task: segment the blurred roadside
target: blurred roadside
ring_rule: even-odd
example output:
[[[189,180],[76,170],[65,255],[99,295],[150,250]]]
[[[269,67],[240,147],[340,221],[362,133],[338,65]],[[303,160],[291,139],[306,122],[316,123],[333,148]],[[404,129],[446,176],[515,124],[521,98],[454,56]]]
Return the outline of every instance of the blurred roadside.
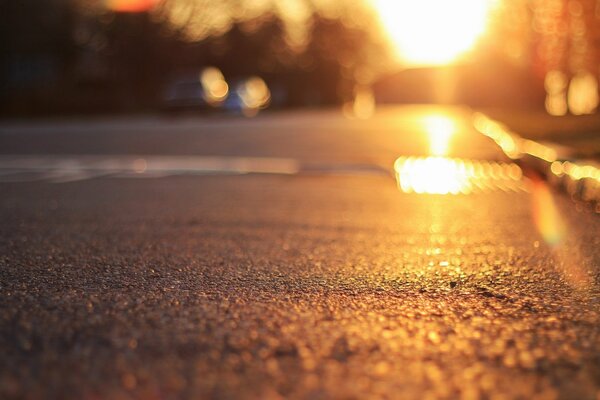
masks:
[[[589,205],[596,213],[600,213],[600,136],[598,132],[600,118],[596,115],[582,116],[550,116],[534,112],[497,110],[488,110],[487,114],[480,112],[474,114],[474,126],[478,131],[494,140],[507,156],[519,164],[530,179],[534,182],[544,179],[556,188],[563,191],[574,200]]]
[[[580,159],[589,159],[600,160],[600,114],[552,116],[542,110],[504,109],[497,108],[479,109],[491,118],[501,122],[524,138],[554,146],[565,157]]]

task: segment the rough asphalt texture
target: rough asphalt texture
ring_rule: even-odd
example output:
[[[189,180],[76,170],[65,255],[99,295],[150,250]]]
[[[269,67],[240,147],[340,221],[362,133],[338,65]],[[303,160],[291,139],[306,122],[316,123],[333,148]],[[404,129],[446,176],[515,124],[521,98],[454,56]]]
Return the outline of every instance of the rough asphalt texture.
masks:
[[[600,391],[600,218],[562,196],[553,197],[567,235],[549,246],[532,220],[551,206],[530,193],[489,192],[455,196],[403,194],[390,177],[378,176],[312,174],[291,176],[263,175],[120,179],[104,178],[59,184],[47,182],[0,183],[0,398],[97,399],[277,399],[450,398],[599,399]],[[109,128],[98,123],[77,134],[78,126],[54,129],[5,126],[0,129],[0,153],[63,154],[86,153],[251,155],[292,157],[317,162],[349,162],[392,163],[395,156],[426,153],[413,116],[440,110],[406,108],[391,110],[369,122],[347,121],[329,114],[272,116],[248,121],[165,121],[149,130],[147,142],[142,121]],[[464,137],[458,138],[453,154],[474,158],[503,159],[492,143],[468,129],[468,111],[450,110],[465,126]]]

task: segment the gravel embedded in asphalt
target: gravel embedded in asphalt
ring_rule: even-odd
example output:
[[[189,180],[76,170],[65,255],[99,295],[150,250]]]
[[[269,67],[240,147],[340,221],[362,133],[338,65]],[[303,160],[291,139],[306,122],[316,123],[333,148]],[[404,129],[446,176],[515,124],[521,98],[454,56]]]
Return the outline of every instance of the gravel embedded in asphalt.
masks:
[[[178,176],[147,179],[99,178],[58,184],[49,182],[0,183],[0,398],[97,399],[209,398],[214,399],[342,398],[560,398],[597,399],[600,389],[600,219],[590,211],[549,190],[540,182],[526,182],[529,191],[505,192],[501,190],[460,195],[424,195],[401,193],[391,177],[371,175],[314,175]],[[336,154],[330,161],[356,162],[375,158],[377,146],[367,147],[370,135],[342,144],[343,151],[331,146],[347,137],[343,121],[322,143],[312,134],[303,143],[299,133],[289,133],[300,146],[282,149],[280,156],[326,160],[327,149]],[[418,139],[392,136],[398,127],[418,132],[407,118],[394,125],[373,121],[385,131],[373,141],[389,144],[391,150],[376,163],[388,161],[393,151],[406,148],[406,154],[419,153]],[[272,156],[273,136],[256,134],[250,150],[239,144],[244,132],[236,132],[230,139],[239,156]],[[503,157],[490,143],[470,132],[462,142],[475,144],[468,156]],[[0,142],[25,151],[31,135],[9,138],[0,132]],[[108,132],[109,137],[90,136],[89,150],[97,139],[106,145],[127,139]],[[172,138],[166,131],[156,141]]]
[[[499,192],[461,196],[402,195],[389,179],[369,177],[243,177],[166,178],[161,180],[126,181],[106,179],[63,184],[3,184],[0,275],[2,284],[0,385],[3,398],[263,398],[294,397],[300,398],[427,397],[485,396],[591,398],[598,394],[600,371],[598,257],[600,224],[595,216],[576,211],[565,198],[558,203],[570,229],[566,249],[548,247],[532,224],[530,194]]]

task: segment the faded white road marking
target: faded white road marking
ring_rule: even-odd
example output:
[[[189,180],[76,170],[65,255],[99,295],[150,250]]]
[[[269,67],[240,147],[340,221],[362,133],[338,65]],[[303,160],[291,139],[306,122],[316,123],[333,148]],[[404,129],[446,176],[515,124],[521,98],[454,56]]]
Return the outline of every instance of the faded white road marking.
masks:
[[[86,179],[102,176],[127,177],[151,177],[175,175],[247,174],[253,173],[264,174],[297,174],[300,169],[300,163],[294,159],[282,158],[187,156],[127,156],[0,156],[0,181],[14,181],[47,180],[55,182],[63,182]]]

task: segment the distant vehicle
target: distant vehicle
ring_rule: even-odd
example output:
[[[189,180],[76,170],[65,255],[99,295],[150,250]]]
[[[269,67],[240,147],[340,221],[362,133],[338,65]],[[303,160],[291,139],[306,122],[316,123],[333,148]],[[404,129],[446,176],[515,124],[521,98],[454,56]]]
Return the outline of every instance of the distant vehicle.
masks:
[[[162,106],[166,111],[191,110],[205,110],[209,108],[209,103],[205,100],[204,89],[201,83],[198,79],[178,79],[171,82],[166,86],[162,100]]]
[[[271,99],[271,93],[267,85],[263,79],[257,76],[253,76],[248,78],[237,81],[232,87],[234,88],[225,101],[223,105],[227,111],[235,113],[240,113],[248,117],[256,116],[262,110],[269,106]]]
[[[268,107],[271,102],[271,92],[265,81],[257,75],[233,81],[232,90],[219,69],[214,67],[206,67],[198,74],[182,76],[170,82],[166,87],[163,98],[163,108],[168,111],[190,111],[223,110],[230,113],[241,114],[247,117],[254,117],[262,110]]]
[[[166,86],[163,98],[163,105],[165,109],[174,111],[177,110],[207,110],[220,107],[227,98],[229,93],[229,87],[223,75],[219,69],[214,67],[207,67],[198,73],[185,76],[180,76],[172,81]]]
[[[242,113],[245,107],[243,100],[237,90],[233,90],[225,101],[223,105],[224,110],[228,112],[236,114],[238,113]]]

